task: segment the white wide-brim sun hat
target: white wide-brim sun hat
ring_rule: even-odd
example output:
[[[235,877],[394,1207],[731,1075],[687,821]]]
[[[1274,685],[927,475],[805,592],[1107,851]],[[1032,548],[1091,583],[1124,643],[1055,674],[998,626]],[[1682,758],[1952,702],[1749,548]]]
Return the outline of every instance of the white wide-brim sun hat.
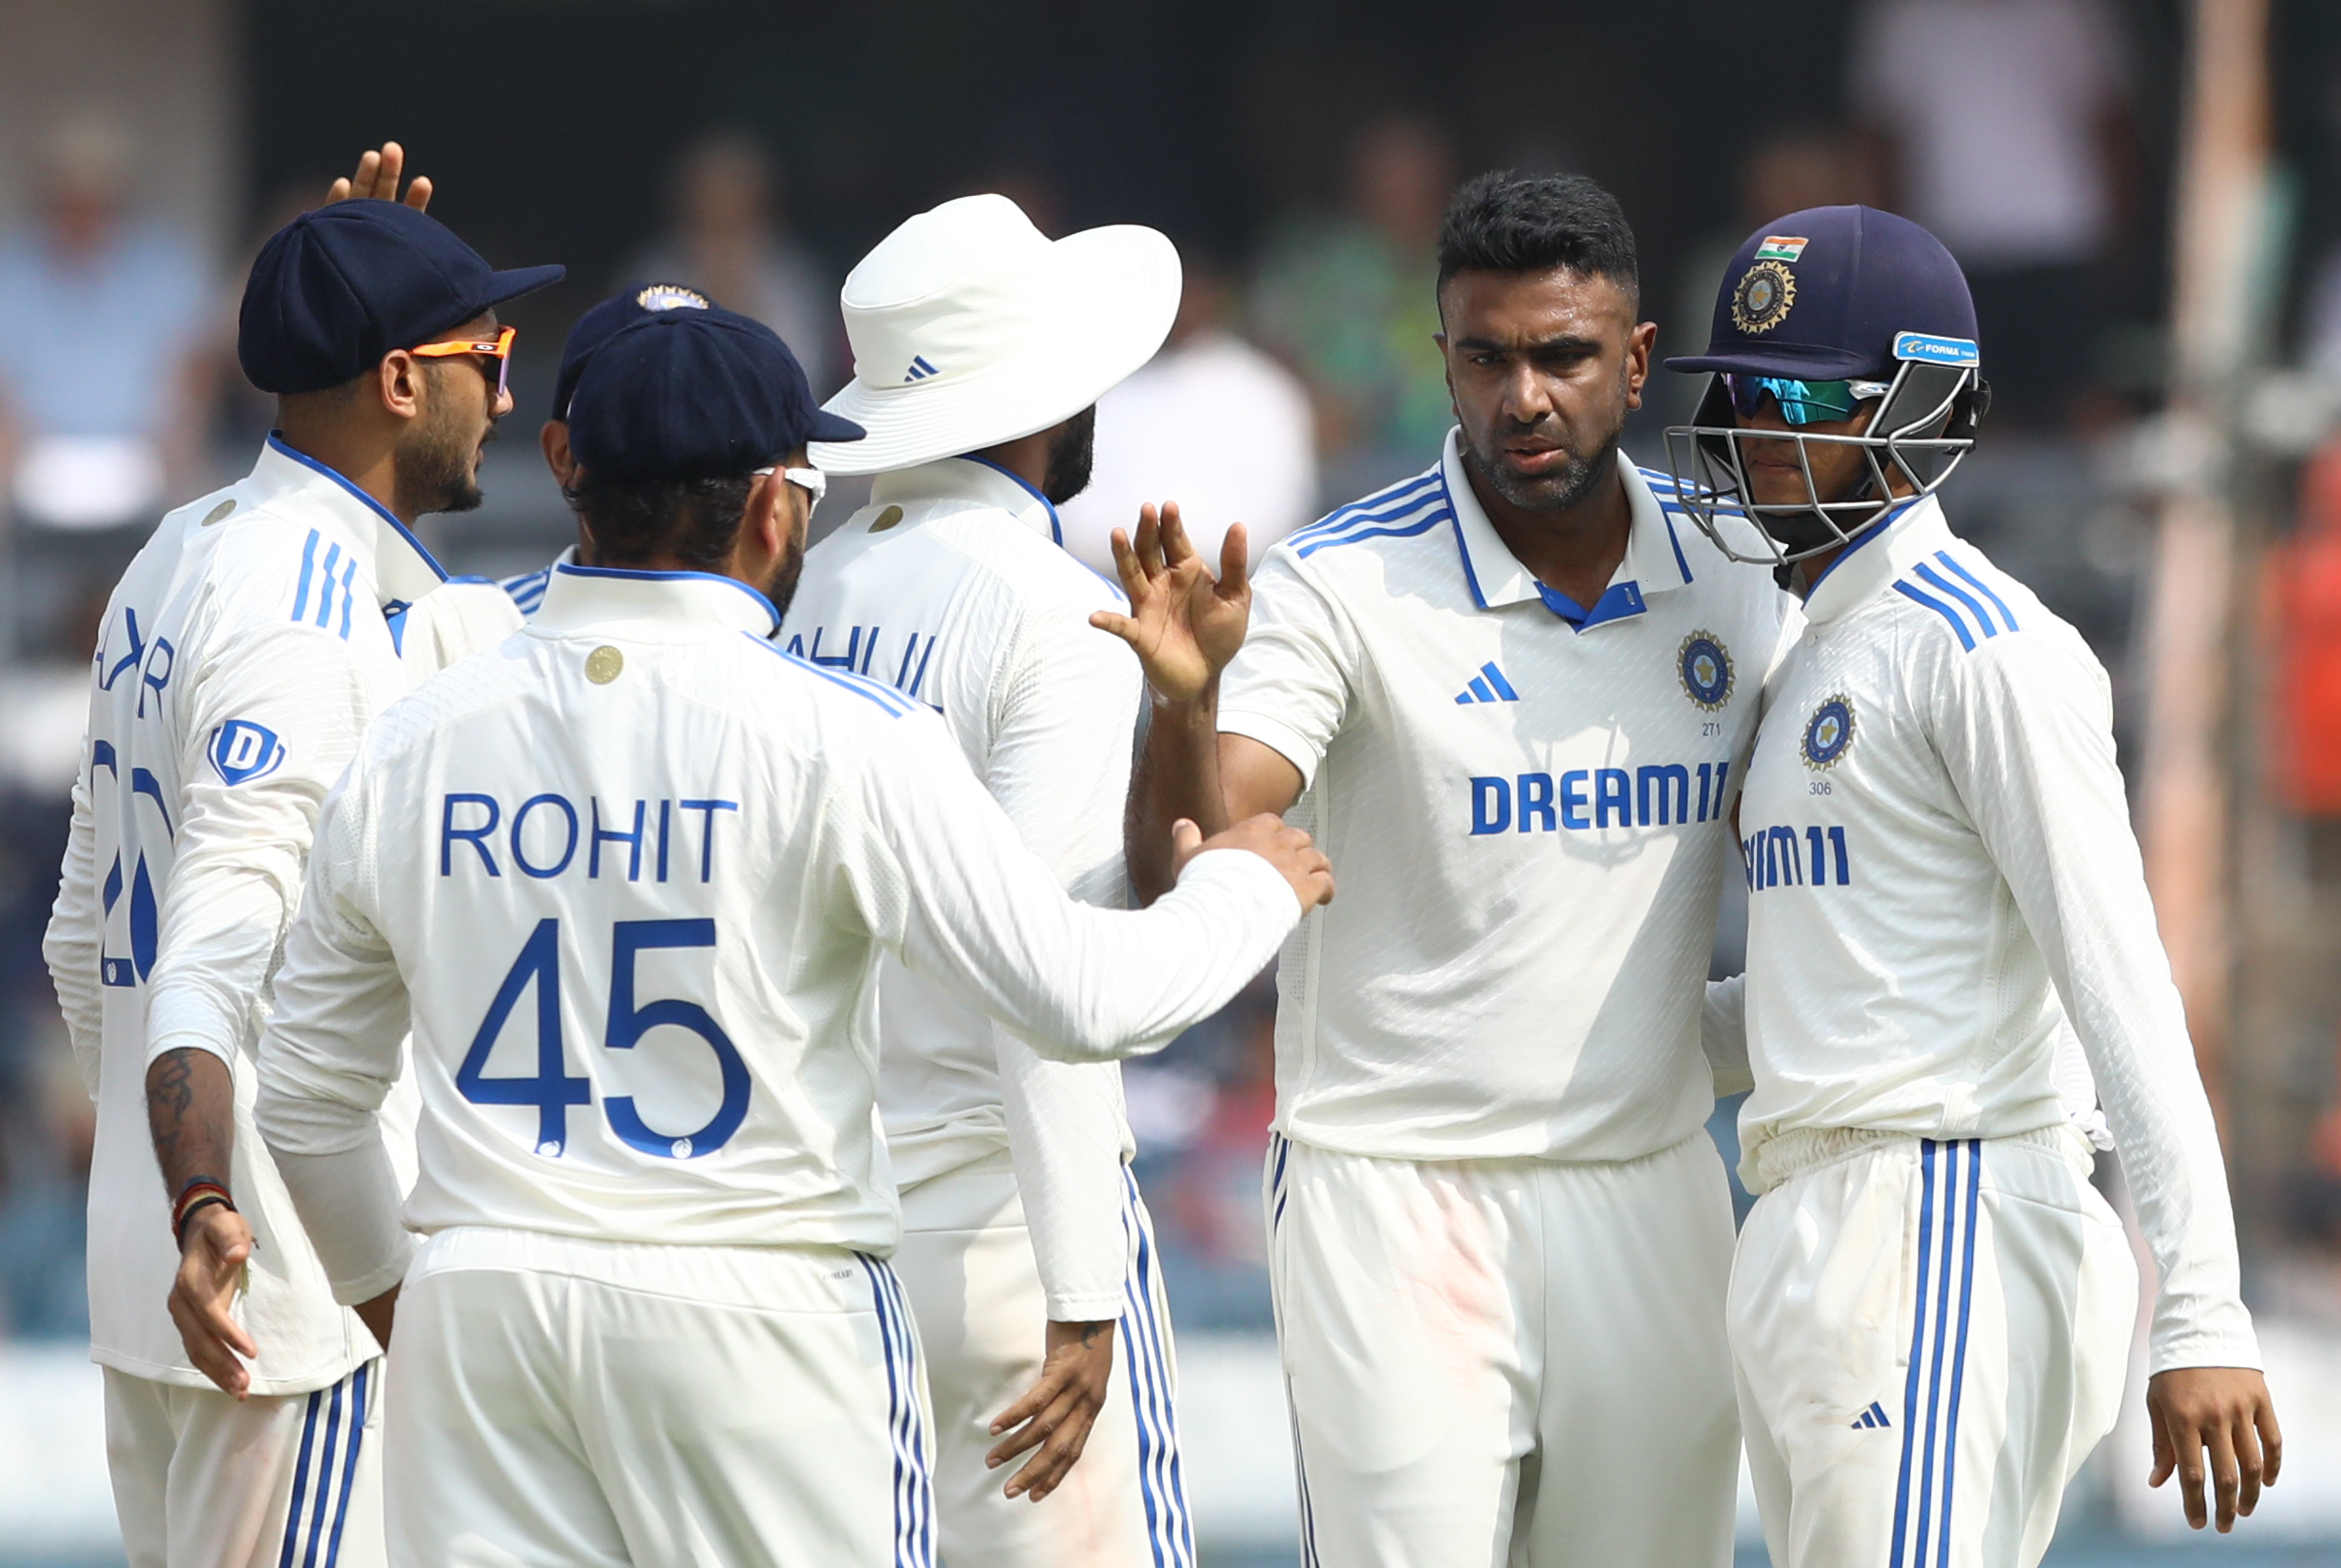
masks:
[[[860,442],[812,444],[812,462],[832,474],[878,473],[974,452],[1049,428],[1085,409],[1153,356],[1168,335],[1180,301],[1181,272],[1176,249],[1163,233],[1140,225],[1107,225],[1050,241],[1008,197],[982,194],[956,199],[905,221],[854,268],[842,290],[842,307],[855,359],[854,379],[823,406],[867,431]]]

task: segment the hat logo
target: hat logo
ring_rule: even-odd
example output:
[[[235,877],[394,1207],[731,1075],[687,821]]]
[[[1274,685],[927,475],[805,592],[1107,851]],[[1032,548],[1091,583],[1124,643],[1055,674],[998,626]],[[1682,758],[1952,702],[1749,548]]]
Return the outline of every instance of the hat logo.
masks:
[[[703,295],[692,290],[675,284],[652,284],[641,290],[634,298],[636,305],[645,312],[655,313],[679,309],[704,310],[711,308],[711,302]]]
[[[1775,260],[1792,263],[1801,258],[1801,253],[1809,242],[1806,237],[1793,236],[1768,235],[1754,252],[1754,260]]]
[[[1754,263],[1738,283],[1731,299],[1731,318],[1736,328],[1743,333],[1760,334],[1777,326],[1790,311],[1795,302],[1796,283],[1793,273],[1779,261],[1765,260]]]
[[[914,357],[903,379],[905,382],[916,382],[939,373],[938,370],[921,355]]]

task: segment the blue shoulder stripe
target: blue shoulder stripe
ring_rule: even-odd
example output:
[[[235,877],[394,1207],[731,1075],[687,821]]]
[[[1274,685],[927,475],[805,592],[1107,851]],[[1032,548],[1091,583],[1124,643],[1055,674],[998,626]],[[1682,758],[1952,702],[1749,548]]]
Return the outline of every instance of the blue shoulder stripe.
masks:
[[[1903,581],[1897,581],[1893,585],[1895,590],[1912,601],[1928,609],[1943,618],[1954,630],[1964,650],[1972,651],[1977,643],[1960,615],[1948,605]]]
[[[1321,549],[1352,544],[1377,537],[1411,537],[1432,530],[1449,520],[1445,506],[1439,506],[1418,521],[1404,526],[1369,527],[1357,531],[1318,539],[1299,548],[1295,553],[1303,559]]]
[[[1942,564],[1988,599],[2011,631],[2019,630],[2018,624],[2005,602],[1988,584],[1963,565],[1947,551],[1938,551],[1937,558]]]
[[[1324,518],[1296,531],[1289,539],[1298,542],[1367,521],[1388,520],[1430,500],[1440,488],[1441,472],[1436,469],[1337,509]]]
[[[881,683],[863,677],[822,666],[791,653],[769,640],[742,630],[741,636],[781,660],[830,681],[877,705],[894,717],[902,717],[916,710],[917,704]]]
[[[1999,629],[1977,600],[1936,571],[1928,563],[1921,561],[1915,566],[1915,573],[1930,586],[1959,601],[1973,617],[1987,639],[1997,636]]]

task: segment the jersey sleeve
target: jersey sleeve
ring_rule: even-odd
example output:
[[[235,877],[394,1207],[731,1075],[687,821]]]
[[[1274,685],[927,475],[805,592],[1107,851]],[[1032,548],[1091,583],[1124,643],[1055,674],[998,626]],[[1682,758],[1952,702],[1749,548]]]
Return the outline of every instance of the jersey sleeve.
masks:
[[[235,1067],[237,1056],[251,1048],[272,968],[299,895],[320,803],[351,759],[375,705],[374,681],[353,646],[328,632],[288,623],[248,629],[222,640],[224,650],[194,685],[183,733],[181,819],[174,827],[175,860],[160,910],[158,956],[150,979],[147,1060],[181,1047],[206,1050]]]
[[[372,904],[376,815],[367,779],[355,773],[325,801],[301,907],[288,935],[273,1010],[259,1044],[255,1120],[340,1303],[352,1304],[381,1295],[402,1277],[413,1245],[398,1219],[402,1189],[384,1136],[380,1108],[400,1074],[410,1009],[407,989]]]
[[[2216,1129],[2151,903],[2111,736],[2108,690],[2095,660],[2034,637],[2016,637],[1964,656],[1946,652],[1933,678],[1935,742],[1962,803],[1997,864],[2045,961],[2096,1077],[2161,1284],[2150,1335],[2152,1372],[2194,1365],[2259,1366],[2257,1342],[2239,1290],[2239,1270],[2226,1179]]]
[[[1126,901],[1121,822],[1142,679],[1126,647],[1089,627],[1084,615],[1069,611],[1031,616],[1011,650],[983,781],[1022,841],[1072,896],[1091,906],[1119,907]],[[992,1030],[1010,1150],[1050,1319],[1071,1323],[1111,1319],[1120,1315],[1126,1255],[1121,1216],[1125,1125],[1119,1066],[1047,1060],[1011,1028],[995,1022]]]
[[[862,926],[912,969],[1023,1035],[1041,1054],[1065,1060],[1105,1061],[1156,1049],[1223,1006],[1270,960],[1302,913],[1284,878],[1261,858],[1239,850],[1197,855],[1171,892],[1143,911],[1098,909],[1071,899],[965,766],[940,720],[921,710],[885,721],[832,786],[828,856]]]
[[[100,974],[103,913],[99,899],[90,759],[86,744],[72,794],[72,818],[57,895],[43,943],[44,957],[63,1013],[75,1062],[94,1104],[98,1097],[102,1017]]]
[[[1218,717],[1220,731],[1248,736],[1280,752],[1300,770],[1306,789],[1346,715],[1362,649],[1346,615],[1306,573],[1290,550],[1279,548],[1265,559],[1254,578],[1250,624],[1244,644],[1222,675]]]

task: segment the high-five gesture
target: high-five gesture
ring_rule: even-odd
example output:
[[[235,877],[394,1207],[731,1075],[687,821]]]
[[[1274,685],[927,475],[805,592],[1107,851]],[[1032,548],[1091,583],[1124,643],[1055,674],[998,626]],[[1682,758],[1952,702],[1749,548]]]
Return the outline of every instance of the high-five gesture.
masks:
[[[387,140],[378,151],[371,150],[363,153],[353,175],[336,179],[329,189],[324,205],[352,199],[400,200],[399,184],[405,157],[401,144]],[[418,175],[409,182],[403,197],[404,203],[419,211],[425,211],[434,188],[429,177]]]
[[[1091,617],[1091,624],[1121,638],[1137,654],[1149,681],[1159,698],[1174,702],[1192,701],[1210,688],[1243,643],[1250,610],[1246,533],[1240,522],[1227,530],[1216,579],[1184,532],[1176,501],[1142,507],[1135,542],[1119,529],[1113,531],[1111,544],[1119,574],[1131,606],[1129,616],[1101,610]]]

